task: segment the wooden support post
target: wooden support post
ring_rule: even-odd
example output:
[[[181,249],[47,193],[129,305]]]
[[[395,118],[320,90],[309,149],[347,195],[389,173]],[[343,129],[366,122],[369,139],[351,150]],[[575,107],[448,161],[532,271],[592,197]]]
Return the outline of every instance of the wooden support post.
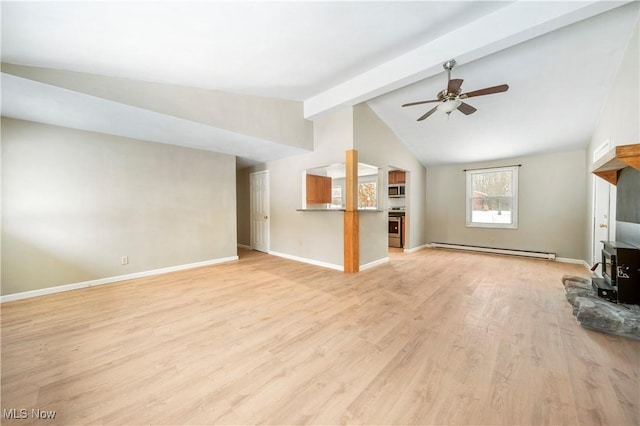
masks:
[[[344,214],[344,271],[348,273],[354,273],[359,271],[359,228],[358,195],[358,155],[357,150],[348,150],[346,153],[346,177],[345,181],[346,195],[346,208]]]

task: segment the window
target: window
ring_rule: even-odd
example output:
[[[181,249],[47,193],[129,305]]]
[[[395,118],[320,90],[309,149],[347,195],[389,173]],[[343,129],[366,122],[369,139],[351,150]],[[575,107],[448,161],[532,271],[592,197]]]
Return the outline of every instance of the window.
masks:
[[[377,182],[358,182],[357,207],[360,209],[377,209]],[[332,186],[332,199],[330,208],[344,208],[345,206],[343,195],[343,186]]]
[[[506,167],[466,171],[466,226],[473,227],[509,228],[514,229],[518,227],[518,216],[517,212],[518,200],[518,166]]]
[[[342,198],[342,187],[340,186],[333,186],[332,189],[332,197],[331,208],[340,208],[344,207],[344,204]]]
[[[358,183],[358,208],[363,209],[373,209],[377,208],[377,200],[376,193],[377,195],[376,186],[377,188],[376,182],[368,182],[364,183]]]

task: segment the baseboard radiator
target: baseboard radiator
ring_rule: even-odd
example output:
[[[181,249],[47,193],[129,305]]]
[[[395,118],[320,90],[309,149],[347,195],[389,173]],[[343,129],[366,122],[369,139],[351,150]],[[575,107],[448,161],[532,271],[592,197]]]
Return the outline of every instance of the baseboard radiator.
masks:
[[[508,255],[554,260],[556,259],[556,254],[554,253],[517,250],[494,248],[463,245],[451,244],[432,242],[430,247],[436,248],[440,248],[460,250]]]

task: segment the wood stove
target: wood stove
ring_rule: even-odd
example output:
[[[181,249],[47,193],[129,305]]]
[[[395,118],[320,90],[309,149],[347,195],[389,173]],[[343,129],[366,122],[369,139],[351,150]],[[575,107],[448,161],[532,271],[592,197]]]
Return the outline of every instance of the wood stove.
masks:
[[[597,293],[599,297],[614,303],[627,304],[636,304],[640,305],[640,247],[635,246],[621,241],[602,241],[604,245],[602,252],[602,278],[592,278],[592,286]]]

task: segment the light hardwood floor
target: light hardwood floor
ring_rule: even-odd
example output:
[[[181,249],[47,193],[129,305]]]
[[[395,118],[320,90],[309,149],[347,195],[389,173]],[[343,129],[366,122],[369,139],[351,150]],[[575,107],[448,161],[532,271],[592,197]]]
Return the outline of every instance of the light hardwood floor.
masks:
[[[426,249],[412,254],[391,253],[391,263],[351,275],[244,250],[236,262],[2,304],[2,409],[55,410],[55,419],[2,421],[17,424],[424,424],[522,425],[537,424],[640,424],[640,341],[582,329],[573,317],[561,283],[563,274],[588,276],[583,266],[500,256]]]

